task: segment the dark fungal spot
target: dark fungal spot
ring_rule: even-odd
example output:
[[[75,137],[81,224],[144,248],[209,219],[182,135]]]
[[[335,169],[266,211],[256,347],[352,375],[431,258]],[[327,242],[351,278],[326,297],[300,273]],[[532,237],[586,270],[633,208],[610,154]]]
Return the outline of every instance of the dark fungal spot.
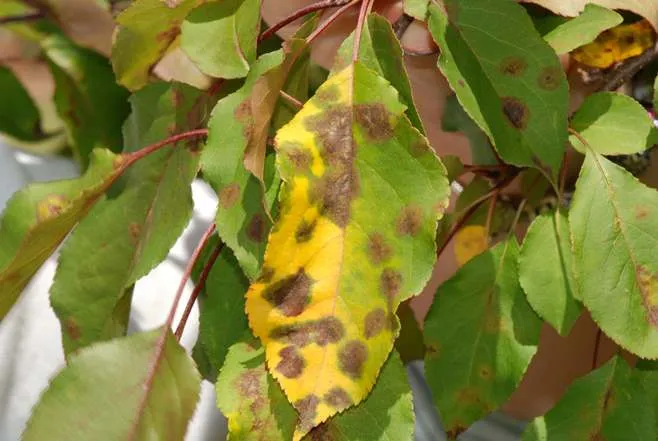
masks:
[[[260,375],[254,370],[247,370],[236,379],[236,386],[238,391],[240,395],[246,398],[255,398],[261,395],[260,388]]]
[[[334,317],[327,317],[317,321],[313,324],[313,328],[315,335],[315,342],[320,346],[324,346],[330,343],[336,343],[342,339],[345,333],[344,326],[339,320]]]
[[[71,340],[79,340],[81,337],[81,331],[79,326],[74,318],[68,317],[64,322],[64,327],[67,334]]]
[[[353,379],[357,379],[361,377],[363,373],[363,367],[368,355],[368,351],[366,346],[361,340],[352,340],[339,349],[338,356],[339,369],[349,377]]]
[[[635,210],[635,216],[637,220],[641,220],[645,219],[648,215],[649,214],[647,208],[642,206],[638,205]]]
[[[340,97],[340,91],[337,85],[332,85],[327,87],[323,87],[319,90],[317,92],[314,97],[318,100],[325,103],[329,103],[338,101]]]
[[[400,272],[390,268],[385,268],[380,277],[380,287],[382,292],[387,299],[391,300],[398,296],[401,288],[402,282],[402,275]]]
[[[655,328],[658,328],[658,302],[656,294],[658,291],[658,273],[651,273],[645,266],[640,266],[637,268],[638,278],[638,286],[646,312],[647,321]]]
[[[308,435],[308,441],[336,441],[340,439],[339,434],[336,429],[334,425],[329,423],[330,422],[325,422],[314,428]]]
[[[313,238],[313,233],[317,224],[317,219],[312,220],[314,221],[309,222],[303,219],[298,226],[295,235],[295,239],[297,243],[304,243],[309,241]]]
[[[280,362],[276,365],[276,370],[284,376],[290,379],[297,378],[301,375],[306,364],[303,357],[294,346],[288,346],[278,351],[281,358]]]
[[[312,164],[312,158],[310,152],[298,147],[290,148],[286,147],[280,149],[284,151],[288,151],[286,155],[295,168],[297,172],[307,172]]]
[[[501,72],[506,75],[514,77],[518,77],[524,74],[528,66],[526,60],[521,57],[515,56],[509,56],[502,61],[500,67]]]
[[[297,316],[302,313],[304,308],[310,299],[310,291],[313,283],[312,279],[308,277],[303,268],[300,268],[296,274],[284,278],[274,283],[265,289],[262,296],[273,306],[279,309],[281,313],[288,317]]]
[[[295,402],[294,406],[298,413],[299,417],[299,429],[302,431],[309,431],[314,425],[314,421],[317,414],[317,407],[320,402],[320,398],[312,393],[304,398]]]
[[[369,312],[366,316],[364,323],[364,337],[367,339],[373,338],[380,334],[383,331],[387,324],[388,315],[382,308],[378,308]]]
[[[260,277],[259,275],[258,281],[262,283],[267,283],[271,282],[275,274],[275,270],[273,268],[264,265],[261,270]]]
[[[354,117],[361,128],[363,128],[368,138],[377,142],[382,142],[392,137],[393,131],[389,119],[389,112],[383,104],[359,104],[355,106],[354,113]]]
[[[556,89],[560,86],[561,80],[563,74],[562,69],[556,66],[545,67],[538,75],[537,82],[540,88],[551,91]]]
[[[333,408],[342,410],[350,406],[353,402],[350,396],[343,388],[339,387],[334,387],[326,393],[323,398],[326,403]]]
[[[219,194],[219,198],[220,206],[225,209],[228,209],[234,206],[238,200],[240,195],[241,189],[240,185],[237,183],[232,183],[222,189]]]
[[[449,440],[455,440],[463,433],[467,430],[467,428],[461,425],[454,425],[456,426],[446,432],[446,434]]]
[[[517,98],[511,97],[504,97],[502,100],[502,110],[506,120],[510,125],[516,129],[521,130],[525,129],[527,127],[529,116],[529,108]]]
[[[266,223],[264,217],[258,213],[253,215],[246,229],[247,237],[253,241],[258,243],[262,243],[265,239],[266,229]]]
[[[490,367],[486,365],[482,365],[479,369],[479,375],[482,379],[486,380],[490,380],[491,379],[493,374],[491,369]]]
[[[344,326],[339,320],[334,317],[327,317],[299,324],[280,326],[273,329],[270,333],[270,338],[292,344],[299,347],[304,347],[311,343],[314,343],[320,346],[325,346],[330,343],[336,343],[342,339],[345,333]]]
[[[312,337],[309,328],[305,325],[284,325],[276,327],[271,330],[269,335],[271,339],[285,342],[293,345],[302,348],[311,343]]]
[[[414,206],[408,206],[403,208],[396,222],[396,230],[401,235],[415,236],[420,232],[422,225],[422,211],[420,207]]]
[[[391,247],[386,243],[384,236],[380,233],[372,233],[368,235],[367,248],[367,254],[371,262],[376,265],[379,265],[389,260],[392,255],[393,251]]]

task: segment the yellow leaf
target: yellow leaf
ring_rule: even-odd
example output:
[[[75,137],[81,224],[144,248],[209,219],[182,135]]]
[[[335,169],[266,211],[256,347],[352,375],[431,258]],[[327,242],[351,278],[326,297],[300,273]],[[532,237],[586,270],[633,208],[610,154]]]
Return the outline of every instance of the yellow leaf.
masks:
[[[474,257],[480,254],[488,249],[488,235],[485,227],[481,225],[471,225],[463,228],[455,235],[455,246],[454,250],[457,262],[459,266],[462,266]]]
[[[268,367],[300,415],[294,439],[299,440],[311,429],[335,414],[363,400],[370,391],[399,331],[399,323],[395,313],[400,302],[418,293],[429,279],[435,260],[435,235],[437,223],[448,203],[449,188],[445,169],[423,137],[409,122],[395,90],[381,77],[356,62],[330,77],[292,120],[277,133],[278,166],[284,183],[281,192],[281,214],[270,235],[261,277],[248,289],[246,304],[250,325],[265,347]]]

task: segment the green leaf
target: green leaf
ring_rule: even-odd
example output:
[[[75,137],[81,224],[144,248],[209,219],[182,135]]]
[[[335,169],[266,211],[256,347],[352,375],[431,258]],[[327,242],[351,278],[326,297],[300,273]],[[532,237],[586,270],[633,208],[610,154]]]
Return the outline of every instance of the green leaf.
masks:
[[[424,359],[425,353],[424,337],[414,313],[408,302],[404,302],[398,307],[397,315],[400,322],[400,332],[395,342],[395,348],[404,364],[408,364],[412,361]]]
[[[180,26],[190,11],[198,5],[198,0],[165,1],[161,0],[136,0],[116,18],[118,27],[115,32],[111,60],[118,82],[131,90],[136,90],[147,84],[151,70],[176,41],[181,31]]]
[[[81,222],[63,248],[51,293],[51,304],[62,324],[63,345],[66,355],[92,343],[116,337],[116,328],[107,326],[111,313],[124,295],[124,291],[163,260],[191,218],[193,206],[190,186],[198,170],[199,154],[187,148],[188,144],[184,141],[160,150],[139,161],[128,171],[121,183],[121,192],[117,196],[99,202]],[[141,90],[131,98],[133,112],[125,126],[125,138],[131,149],[136,150],[187,128],[189,113],[200,93],[192,87],[174,83],[156,83]]]
[[[370,14],[362,33],[359,49],[359,60],[362,64],[387,80],[395,87],[399,94],[399,99],[406,107],[406,114],[415,128],[424,134],[425,132],[421,119],[415,107],[411,87],[404,62],[403,52],[399,42],[388,20],[376,14]],[[333,74],[342,70],[350,64],[352,60],[354,34],[352,33],[342,44],[336,57],[335,63],[332,69]]]
[[[77,46],[62,36],[54,35],[42,41],[41,46],[47,58],[56,86],[54,99],[58,114],[65,124],[69,141],[77,160],[86,168],[88,164],[90,154],[94,148],[105,148],[119,153],[122,149],[121,127],[129,112],[128,91],[117,85],[109,61],[93,51]]]
[[[526,294],[528,301],[538,315],[552,326],[561,335],[566,336],[581,313],[581,307],[574,297],[575,288],[573,254],[571,248],[569,223],[566,215],[561,210],[538,216],[528,230],[522,247],[519,261],[520,283]]]
[[[240,78],[246,76],[252,63],[256,60],[256,44],[260,28],[260,0],[224,0],[205,3],[193,10],[184,20],[181,27],[181,46],[183,50],[203,73],[218,78]]]
[[[588,96],[577,112],[573,115],[571,123],[572,129],[578,132],[595,152],[605,155],[615,155],[630,154],[642,152],[658,143],[658,132],[648,112],[635,100],[624,94],[608,92],[602,92]],[[577,136],[571,135],[570,140],[572,145],[579,151],[585,153],[587,148]]]
[[[79,220],[84,217],[94,204],[122,172],[122,158],[106,150],[97,150],[92,153],[90,165],[85,175],[77,179],[48,183],[33,184],[15,194],[6,205],[0,224],[0,318],[5,316],[31,278],[57,247]]]
[[[54,378],[36,406],[22,438],[23,441],[78,441],[101,440],[105,441],[166,439],[171,440],[183,440],[190,419],[195,409],[200,389],[200,379],[192,361],[168,330],[160,328],[154,331],[139,334],[91,346],[71,358],[68,365]]]
[[[200,323],[199,340],[215,377],[223,365],[229,348],[241,338],[248,329],[247,319],[244,311],[245,305],[244,296],[249,286],[249,282],[242,272],[237,261],[229,249],[224,248],[211,270],[205,283],[205,293],[200,310]]]
[[[619,355],[599,369],[575,381],[558,404],[543,417],[537,419],[527,427],[522,441],[569,441],[604,440],[608,441],[653,440],[658,438],[654,412],[650,396],[643,387],[640,376]]]
[[[656,233],[658,229],[658,193],[640,182],[628,172],[596,153],[588,152],[578,180],[569,215],[572,232],[579,295],[595,321],[605,333],[621,346],[644,358],[658,358],[658,262],[656,258]]]
[[[507,400],[518,385],[536,349],[539,337],[541,322],[527,303],[518,281],[518,246],[512,237],[470,260],[449,280],[440,287],[425,323],[425,338],[427,349],[425,368],[426,378],[449,439],[455,439],[474,422],[491,413]]]
[[[441,51],[439,65],[465,110],[491,139],[503,160],[515,165],[548,168],[555,174],[561,163],[567,137],[568,88],[565,76],[556,54],[538,34],[523,7],[510,0],[446,0],[443,8],[434,3],[430,4],[429,28]]]
[[[611,10],[592,3],[586,5],[582,13],[574,19],[567,19],[557,16],[550,16],[539,20],[538,27],[544,38],[558,54],[566,54],[579,47],[594,41],[600,33],[622,23],[623,17],[619,14]]]
[[[471,118],[461,105],[455,94],[451,94],[446,100],[441,126],[442,130],[449,132],[462,132],[469,140],[471,156],[474,164],[483,165],[493,165],[498,163],[493,151],[491,143],[488,137],[484,132]]]
[[[0,132],[23,141],[33,141],[41,139],[44,135],[42,131],[39,111],[32,99],[23,86],[10,69],[0,65],[0,94],[2,98],[0,105]]]
[[[428,8],[429,0],[404,0],[403,4],[405,13],[421,21],[426,21],[428,13]]]
[[[247,340],[232,346],[217,383],[218,405],[229,421],[229,441],[255,441],[265,439],[269,441],[287,441],[291,439],[298,417],[294,409],[287,401],[278,384],[266,373],[264,352],[257,342]],[[358,406],[336,416],[313,430],[304,440],[367,441],[411,440],[413,436],[414,418],[411,393],[405,370],[398,355],[394,351],[383,368],[379,380],[366,400]],[[306,406],[316,406],[323,402],[334,402],[345,398],[338,391],[307,401]]]

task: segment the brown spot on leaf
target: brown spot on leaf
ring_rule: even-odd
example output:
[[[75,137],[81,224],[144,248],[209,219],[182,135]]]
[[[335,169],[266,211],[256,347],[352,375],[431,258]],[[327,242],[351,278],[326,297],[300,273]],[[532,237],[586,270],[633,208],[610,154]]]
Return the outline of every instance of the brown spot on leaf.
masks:
[[[460,87],[464,87],[465,85],[465,84],[464,80],[460,79],[459,78],[458,82],[457,82]]]
[[[421,140],[416,140],[418,141],[412,142],[409,146],[409,151],[414,158],[419,158],[431,151],[425,141]]]
[[[312,239],[313,233],[317,224],[317,219],[315,219],[311,222],[307,222],[304,218],[298,226],[295,234],[295,238],[297,243],[304,243],[309,241]]]
[[[332,102],[338,101],[340,97],[340,91],[337,85],[332,85],[328,87],[323,87],[318,91],[314,97],[320,101],[328,104]]]
[[[314,422],[317,412],[317,407],[320,402],[320,398],[313,394],[310,394],[304,398],[295,402],[294,404],[299,416],[299,430],[304,431],[308,431],[314,426]]]
[[[401,212],[396,222],[396,227],[398,234],[405,235],[415,236],[420,232],[422,225],[422,211],[420,207],[414,206],[406,206]]]
[[[653,327],[658,328],[658,273],[651,273],[648,269],[643,266],[639,266],[637,270],[638,272],[638,285],[639,289],[647,315],[647,320]]]
[[[350,396],[345,389],[337,386],[328,391],[324,396],[324,401],[330,406],[336,409],[341,410],[346,408],[353,404],[353,401]]]
[[[389,120],[389,112],[383,104],[378,103],[376,104],[359,104],[355,106],[354,113],[355,120],[364,130],[367,137],[376,142],[381,142],[391,138],[394,133]]]
[[[37,221],[43,221],[55,217],[62,213],[69,203],[69,199],[65,195],[51,194],[42,199],[37,205]]]
[[[313,281],[301,267],[296,274],[284,278],[274,283],[265,289],[262,296],[271,304],[280,310],[282,314],[289,317],[297,316],[302,313],[310,298],[311,288]]]
[[[557,66],[552,66],[542,69],[538,76],[537,81],[540,88],[551,91],[556,89],[560,86],[563,73],[561,68]]]
[[[285,325],[274,328],[270,333],[270,338],[286,342],[299,347],[304,347],[311,343],[314,343],[320,346],[325,346],[330,343],[336,343],[342,339],[345,333],[344,327],[340,321],[334,317],[326,317],[321,319],[293,325]]]
[[[225,209],[228,209],[233,207],[239,199],[241,191],[240,183],[232,183],[222,189],[219,194],[219,198],[220,206]]]
[[[246,231],[247,237],[253,241],[258,243],[262,243],[265,239],[266,231],[266,222],[264,218],[261,214],[258,213],[253,215],[247,227]]]
[[[521,130],[526,129],[529,117],[529,109],[524,103],[517,98],[511,97],[504,97],[502,100],[502,111],[507,122],[516,129]]]
[[[329,343],[336,343],[342,339],[345,333],[343,324],[335,317],[325,317],[315,322],[312,327],[315,335],[315,341],[318,345],[323,346],[327,345]]]
[[[501,61],[500,69],[503,74],[515,77],[518,77],[524,74],[528,66],[527,62],[524,58],[517,56],[510,56]]]
[[[76,340],[80,339],[81,335],[81,331],[79,326],[76,321],[72,317],[68,317],[64,322],[64,326],[66,333],[71,340]]]
[[[336,429],[334,425],[329,422],[325,422],[311,430],[308,435],[308,441],[336,441],[340,439],[339,434]]]
[[[281,358],[280,362],[276,365],[276,370],[284,376],[290,379],[297,378],[301,375],[306,364],[303,357],[294,346],[288,346],[278,351]]]
[[[339,369],[348,376],[354,379],[357,379],[361,377],[363,373],[363,367],[368,355],[368,351],[366,346],[361,340],[351,340],[341,348],[338,353],[338,357]]]
[[[283,325],[274,328],[271,330],[269,335],[271,339],[285,342],[296,346],[302,348],[310,344],[312,340],[311,331],[307,325]]]
[[[454,425],[456,426],[446,432],[446,434],[449,440],[455,440],[463,433],[467,430],[467,428],[461,425]]]
[[[380,277],[380,287],[385,297],[391,300],[398,296],[401,288],[402,282],[402,275],[400,272],[390,268],[385,268]]]
[[[364,337],[367,339],[373,338],[380,334],[383,331],[387,324],[388,315],[382,308],[378,308],[369,312],[366,316],[364,323]]]
[[[239,393],[242,397],[249,398],[255,398],[261,395],[260,388],[260,375],[254,370],[247,370],[236,379],[236,387]]]
[[[481,365],[478,372],[480,377],[485,380],[491,380],[493,373],[491,367],[487,365]]]
[[[140,224],[133,222],[129,224],[129,233],[132,241],[135,245],[138,242],[140,237],[142,228]]]
[[[380,233],[372,233],[368,235],[367,250],[367,254],[371,262],[376,265],[379,265],[389,260],[392,255],[393,251],[391,247],[386,243],[384,236]]]
[[[287,156],[290,161],[294,166],[297,172],[307,172],[312,164],[312,158],[309,152],[298,147],[294,147],[296,148],[288,149],[286,147]]]
[[[640,206],[636,206],[635,211],[635,216],[637,220],[641,220],[646,218],[649,214],[647,208],[639,205]]]

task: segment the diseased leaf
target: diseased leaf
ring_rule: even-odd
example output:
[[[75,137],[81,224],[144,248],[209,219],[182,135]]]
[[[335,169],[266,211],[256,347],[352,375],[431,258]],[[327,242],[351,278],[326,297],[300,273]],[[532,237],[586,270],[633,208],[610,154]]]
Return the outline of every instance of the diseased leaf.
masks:
[[[169,251],[191,218],[193,206],[190,186],[198,171],[199,153],[188,149],[187,140],[160,150],[141,160],[129,170],[121,183],[121,191],[117,196],[99,202],[81,222],[63,248],[51,293],[51,304],[62,324],[62,339],[66,355],[92,343],[116,337],[116,328],[107,326],[111,313],[124,295],[125,290],[166,258]],[[175,83],[155,83],[143,89],[131,98],[133,112],[125,126],[125,139],[131,150],[136,150],[187,129],[189,123],[194,121],[193,107],[200,93],[192,87]]]
[[[106,150],[97,150],[92,153],[89,167],[85,175],[77,179],[48,183],[33,184],[15,194],[7,204],[0,222],[0,298],[0,318],[5,316],[31,278],[79,220],[84,217],[94,204],[122,172],[122,158]]]
[[[291,439],[298,416],[294,409],[287,401],[279,386],[268,373],[265,367],[264,351],[256,341],[236,343],[230,351],[217,383],[218,405],[229,421],[229,441],[286,441]],[[336,416],[313,430],[304,440],[363,441],[412,440],[414,425],[414,418],[411,392],[404,367],[394,351],[382,369],[381,377],[366,400],[358,406]],[[330,402],[338,402],[349,398],[337,389],[327,394],[323,399]]]
[[[90,50],[78,47],[60,35],[52,35],[41,43],[55,81],[55,91],[54,100],[58,113],[65,124],[69,142],[77,159],[84,169],[88,166],[90,152],[96,148],[105,148],[119,153],[122,149],[121,127],[129,112],[128,92],[116,84],[111,67],[107,59]]]
[[[577,278],[579,295],[595,321],[605,333],[621,346],[644,358],[658,358],[658,262],[656,258],[656,232],[658,228],[658,193],[653,189],[647,187],[626,171],[596,153],[588,152],[577,182],[569,215],[572,230],[575,262],[579,273]]]
[[[429,28],[441,51],[439,65],[465,110],[491,139],[503,160],[515,165],[548,168],[555,174],[561,163],[567,136],[568,88],[564,72],[554,51],[538,34],[524,9],[512,0],[473,0],[466,2],[455,0],[446,0],[443,8],[434,3],[430,4]]]
[[[429,0],[404,0],[404,12],[409,15],[421,21],[426,21],[428,12],[428,8]]]
[[[218,373],[224,363],[229,347],[238,341],[248,329],[247,319],[244,312],[245,301],[244,297],[249,285],[248,279],[243,274],[235,258],[229,249],[224,248],[208,276],[205,286],[205,292],[199,318],[200,324],[199,339],[213,372]]]
[[[620,24],[623,20],[622,16],[615,12],[606,8],[591,3],[586,5],[581,14],[572,19],[568,19],[558,16],[552,16],[539,20],[538,27],[544,38],[558,54],[566,54],[583,45],[590,43],[596,39],[598,35],[604,31]]]
[[[165,334],[161,328],[154,331],[138,334],[89,347],[72,357],[68,365],[55,377],[35,408],[21,440],[28,441],[147,440],[154,439],[183,440],[189,420],[195,409],[200,389],[200,378],[192,361],[168,330]]]
[[[270,236],[261,277],[251,286],[247,296],[247,310],[251,328],[265,345],[269,369],[281,384],[289,400],[302,414],[295,434],[295,441],[332,415],[363,400],[370,390],[398,332],[398,323],[393,314],[400,302],[418,293],[428,280],[435,260],[435,233],[438,219],[447,207],[449,190],[444,168],[425,140],[407,119],[394,89],[383,79],[359,63],[331,76],[288,125],[279,130],[276,139],[279,170],[285,182],[280,199],[281,214]],[[335,387],[342,388],[346,399],[333,406],[319,399]]]
[[[224,0],[205,3],[197,7],[186,17],[181,26],[181,46],[183,50],[203,73],[218,78],[240,78],[246,76],[252,63],[256,60],[256,44],[260,27],[260,0]]]
[[[484,225],[467,225],[459,230],[455,236],[454,241],[454,250],[457,263],[459,266],[463,266],[474,257],[489,249],[489,240],[488,233]]]
[[[493,412],[506,401],[518,385],[536,349],[539,337],[541,322],[527,303],[518,281],[518,269],[517,262],[519,249],[515,238],[504,241],[468,262],[449,280],[440,286],[425,323],[425,338],[427,349],[425,371],[427,380],[449,439],[455,439],[474,422]]]
[[[130,90],[136,90],[147,84],[150,73],[153,67],[170,48],[179,36],[181,31],[180,26],[190,11],[199,4],[199,0],[182,0],[174,1],[152,0],[136,0],[116,18],[118,27],[115,32],[111,60],[118,82]]]
[[[41,139],[44,135],[42,131],[39,111],[32,99],[23,86],[10,69],[0,65],[0,94],[3,98],[0,102],[0,132],[23,141],[33,141]]]
[[[537,4],[559,15],[574,17],[582,13],[587,4],[595,4],[610,9],[618,9],[631,11],[645,18],[651,22],[654,28],[658,29],[658,4],[652,1],[640,0],[523,0],[521,1]]]
[[[566,336],[581,312],[580,304],[575,300],[574,292],[576,288],[573,257],[571,248],[570,229],[567,216],[561,211],[554,211],[537,217],[531,225],[524,240],[519,260],[520,283],[530,304],[540,317],[550,324],[561,335]]]
[[[406,106],[406,114],[416,129],[425,134],[424,127],[415,107],[411,87],[404,62],[402,49],[389,21],[379,15],[371,14],[368,18],[362,34],[359,49],[359,60],[362,64],[390,82],[393,87],[398,91],[400,102]],[[335,64],[332,69],[333,74],[341,71],[352,62],[354,32],[342,43],[336,58]]]
[[[656,439],[658,435],[652,403],[649,395],[642,385],[640,376],[619,355],[599,369],[581,378],[576,380],[558,404],[543,417],[537,419],[527,427],[522,441],[567,441],[604,440],[608,441],[651,440]]]
[[[658,132],[648,112],[636,101],[627,95],[609,92],[602,92],[588,96],[577,112],[572,116],[571,127],[581,135],[595,152],[605,155],[613,155],[630,154],[642,152],[658,143]],[[570,140],[572,145],[579,151],[584,153],[588,149],[582,143],[577,136],[571,135]]]

